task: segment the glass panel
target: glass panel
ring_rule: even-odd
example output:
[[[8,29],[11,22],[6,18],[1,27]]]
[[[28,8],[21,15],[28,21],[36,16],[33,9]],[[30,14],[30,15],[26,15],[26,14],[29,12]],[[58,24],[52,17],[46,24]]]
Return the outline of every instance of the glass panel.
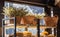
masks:
[[[18,37],[21,36],[22,37],[23,36],[28,37],[29,36],[33,37],[37,37],[37,27],[38,23],[37,25],[37,20],[35,16],[40,15],[40,14],[44,13],[44,9],[45,8],[36,6],[25,4],[21,4],[8,2],[5,2],[5,7],[11,7],[20,9],[21,8],[26,9],[24,8],[28,9],[26,11],[30,12],[26,15],[30,14],[29,15],[29,16],[25,16],[24,18],[16,17],[16,33]],[[6,34],[11,34],[15,33],[12,31],[15,29],[11,28],[10,29],[6,29],[6,33],[7,32]],[[44,20],[45,19],[40,19],[40,25],[45,25]],[[40,32],[41,33],[45,30],[43,29],[41,29]],[[34,16],[30,16],[32,15],[34,15]],[[12,22],[11,21],[11,23],[12,23]],[[19,34],[19,35],[18,36],[18,34]]]

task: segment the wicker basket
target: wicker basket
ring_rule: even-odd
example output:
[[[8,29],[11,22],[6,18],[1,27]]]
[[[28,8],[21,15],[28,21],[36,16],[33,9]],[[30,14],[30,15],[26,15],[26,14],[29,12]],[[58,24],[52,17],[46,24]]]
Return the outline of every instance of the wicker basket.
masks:
[[[45,20],[46,26],[49,26],[56,27],[58,22],[58,16],[55,16],[53,17],[48,16],[44,18]]]

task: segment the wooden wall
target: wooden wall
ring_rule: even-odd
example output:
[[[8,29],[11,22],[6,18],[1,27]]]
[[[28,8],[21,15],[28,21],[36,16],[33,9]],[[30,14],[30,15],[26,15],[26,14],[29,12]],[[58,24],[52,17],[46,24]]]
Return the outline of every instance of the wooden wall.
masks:
[[[2,37],[2,31],[1,26],[2,28],[2,21],[3,15],[1,13],[2,13],[2,9],[4,5],[4,2],[5,1],[1,0],[0,3],[0,37]]]
[[[54,14],[57,14],[59,18],[57,26],[57,37],[60,37],[60,8],[58,7],[54,7]]]

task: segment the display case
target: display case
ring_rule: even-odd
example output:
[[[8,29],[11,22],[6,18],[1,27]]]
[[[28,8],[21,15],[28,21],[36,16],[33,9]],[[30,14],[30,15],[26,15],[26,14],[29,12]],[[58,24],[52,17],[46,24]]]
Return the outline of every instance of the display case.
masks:
[[[15,17],[11,17],[7,19],[7,17],[5,20],[5,17],[2,21],[2,26],[3,30],[2,34],[4,34],[1,36],[6,37],[57,37],[57,29],[56,26],[57,28],[58,17],[56,15],[56,19],[54,19],[55,17],[54,18],[49,16],[43,16],[42,14],[43,18],[40,17],[42,16],[38,16],[41,18],[36,17],[37,15],[42,15],[40,14],[44,13],[44,7],[35,6],[30,4],[27,4],[23,3],[25,4],[20,3],[16,3],[12,2],[14,3],[10,2],[5,2],[5,7],[9,7],[10,5],[10,7],[19,8],[27,8],[27,12],[28,10],[30,15],[26,16],[25,15],[22,19],[20,16]],[[54,22],[51,20],[56,20]],[[55,24],[53,26],[53,23],[57,23]],[[14,20],[11,20],[12,19]],[[47,24],[47,22],[48,22],[48,23]],[[6,24],[5,25],[5,23],[6,23]]]

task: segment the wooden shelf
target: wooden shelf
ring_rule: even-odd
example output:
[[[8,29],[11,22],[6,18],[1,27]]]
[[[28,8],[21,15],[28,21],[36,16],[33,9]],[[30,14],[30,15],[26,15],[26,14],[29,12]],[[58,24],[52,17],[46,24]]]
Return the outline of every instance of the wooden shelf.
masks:
[[[40,28],[56,28],[56,26],[52,27],[53,26],[40,26]]]
[[[23,26],[17,25],[16,28],[26,28],[24,27],[31,28],[37,28],[37,26]],[[55,27],[49,26],[40,26],[40,28],[56,28],[56,25]],[[14,28],[14,25],[9,25],[11,26],[6,25],[5,28]]]

